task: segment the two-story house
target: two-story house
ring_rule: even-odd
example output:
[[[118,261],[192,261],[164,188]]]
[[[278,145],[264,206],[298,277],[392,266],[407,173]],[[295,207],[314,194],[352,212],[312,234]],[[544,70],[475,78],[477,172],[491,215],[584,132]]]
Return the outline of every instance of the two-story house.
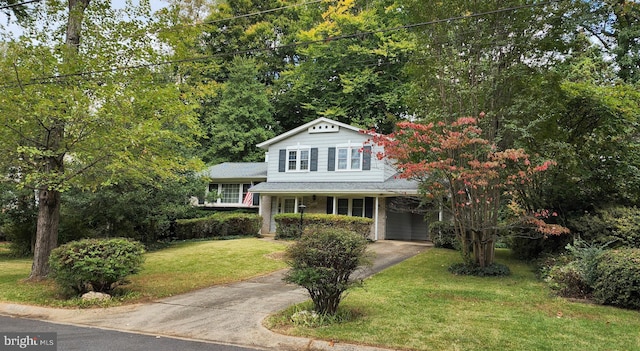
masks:
[[[259,212],[264,218],[262,233],[275,233],[274,215],[281,213],[299,213],[303,204],[305,213],[323,213],[367,217],[374,220],[370,239],[428,240],[428,227],[424,220],[424,215],[400,210],[395,206],[390,206],[397,198],[416,196],[418,192],[418,183],[395,177],[397,172],[388,161],[377,159],[376,154],[381,151],[380,146],[367,144],[369,136],[356,127],[325,118],[319,118],[257,145],[266,150],[265,163],[261,165],[254,163],[224,163],[210,168],[207,173],[211,180],[209,191],[218,191],[218,203],[206,205],[246,208],[259,205]],[[258,200],[253,194],[260,194]]]

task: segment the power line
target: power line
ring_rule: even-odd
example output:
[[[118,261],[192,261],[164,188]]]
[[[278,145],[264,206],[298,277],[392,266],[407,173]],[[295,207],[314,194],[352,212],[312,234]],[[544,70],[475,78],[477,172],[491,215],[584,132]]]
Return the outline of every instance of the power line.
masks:
[[[24,5],[36,2],[40,2],[44,0],[27,0],[29,1],[25,1],[18,3],[9,4],[2,6],[0,6],[0,10]]]
[[[50,80],[58,80],[73,77],[82,77],[120,71],[156,67],[175,64],[210,60],[219,57],[242,55],[252,53],[273,51],[328,42],[333,41],[356,38],[381,33],[397,31],[442,23],[462,20],[524,9],[547,5],[563,1],[561,0],[551,0],[546,2],[529,4],[464,15],[404,25],[391,28],[341,35],[303,42],[296,42],[289,44],[271,47],[246,49],[225,53],[219,53],[194,57],[151,63],[128,66],[124,66],[92,71],[71,73],[34,78],[29,81],[22,84],[22,86],[38,84],[43,84]],[[3,85],[4,88],[18,86],[17,85]],[[34,1],[42,1],[40,0],[31,0]]]

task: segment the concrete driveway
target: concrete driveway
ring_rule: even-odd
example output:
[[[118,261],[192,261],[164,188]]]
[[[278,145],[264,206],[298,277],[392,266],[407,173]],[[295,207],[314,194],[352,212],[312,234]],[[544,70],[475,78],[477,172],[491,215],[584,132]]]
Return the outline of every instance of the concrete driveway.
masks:
[[[0,304],[0,314],[78,325],[148,334],[192,339],[275,350],[355,350],[367,351],[382,349],[337,343],[329,346],[329,342],[286,336],[271,332],[262,326],[262,320],[271,314],[308,299],[307,291],[292,284],[285,284],[282,280],[285,270],[268,275],[236,283],[207,288],[174,297],[162,299],[149,303],[102,309],[59,309],[11,304]],[[392,241],[379,241],[370,245],[370,249],[377,254],[373,267],[357,274],[361,276],[368,276],[426,250],[430,245],[423,243]]]

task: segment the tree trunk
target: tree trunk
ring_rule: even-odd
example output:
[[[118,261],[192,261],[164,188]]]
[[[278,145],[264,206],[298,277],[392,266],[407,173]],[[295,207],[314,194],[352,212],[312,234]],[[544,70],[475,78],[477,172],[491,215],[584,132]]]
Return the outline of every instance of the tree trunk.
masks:
[[[36,237],[36,241],[34,251],[34,260],[32,265],[32,269],[29,280],[41,280],[47,276],[49,269],[48,261],[50,253],[57,245],[58,229],[60,213],[60,192],[44,188],[39,190],[38,198],[39,202]]]
[[[39,203],[35,245],[34,250],[34,259],[29,280],[40,280],[45,278],[49,271],[48,259],[51,252],[57,245],[61,195],[59,191],[49,189],[55,184],[45,184],[40,186],[38,195]],[[46,151],[52,151],[55,155],[46,157],[43,171],[56,175],[62,175],[64,171],[64,153],[59,150],[64,140],[65,127],[64,120],[61,118],[53,123],[45,138],[47,140]],[[83,17],[90,0],[68,0],[69,12],[65,41],[65,45],[69,50],[69,55],[77,54],[80,41]],[[67,61],[71,57],[65,57]]]

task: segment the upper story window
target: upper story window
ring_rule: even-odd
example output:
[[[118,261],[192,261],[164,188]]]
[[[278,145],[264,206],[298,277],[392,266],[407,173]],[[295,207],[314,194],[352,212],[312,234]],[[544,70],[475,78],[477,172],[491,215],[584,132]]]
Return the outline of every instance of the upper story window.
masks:
[[[348,143],[335,146],[328,149],[328,171],[350,171],[371,170],[371,146],[369,145],[364,146],[361,144],[354,144]]]
[[[357,147],[351,146],[349,147],[338,147],[337,150],[338,157],[337,158],[337,170],[362,170],[362,154],[360,151],[361,146]]]
[[[287,161],[287,171],[309,171],[309,164],[310,148],[299,148],[297,149],[287,149],[288,158]]]
[[[306,146],[296,145],[279,150],[278,169],[279,172],[312,172],[317,171],[318,157],[318,148],[313,148]]]

